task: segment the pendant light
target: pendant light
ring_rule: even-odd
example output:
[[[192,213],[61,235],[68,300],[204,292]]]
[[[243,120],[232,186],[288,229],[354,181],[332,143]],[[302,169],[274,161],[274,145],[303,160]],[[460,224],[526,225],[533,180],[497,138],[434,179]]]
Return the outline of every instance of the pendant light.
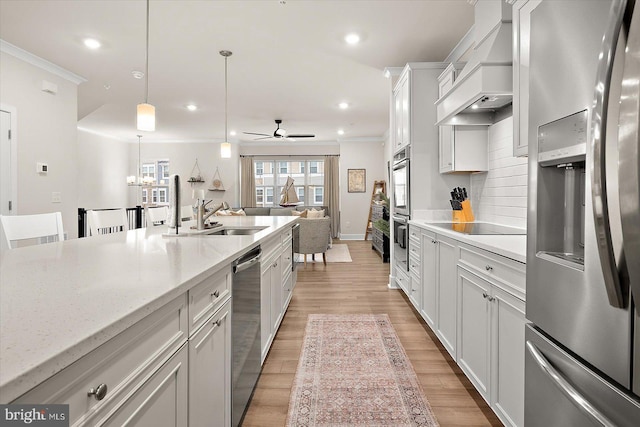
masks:
[[[149,18],[150,0],[147,0],[146,17],[146,38],[145,69],[145,99],[143,103],[137,105],[137,129],[141,131],[155,131],[155,107],[148,103],[148,93],[149,79],[148,75],[149,63]]]
[[[225,59],[225,131],[224,142],[221,143],[221,158],[231,158],[231,144],[227,141],[228,136],[228,132],[227,128],[228,122],[228,113],[227,109],[228,97],[227,69],[227,61],[228,57],[232,55],[232,52],[227,50],[223,50],[219,52]]]

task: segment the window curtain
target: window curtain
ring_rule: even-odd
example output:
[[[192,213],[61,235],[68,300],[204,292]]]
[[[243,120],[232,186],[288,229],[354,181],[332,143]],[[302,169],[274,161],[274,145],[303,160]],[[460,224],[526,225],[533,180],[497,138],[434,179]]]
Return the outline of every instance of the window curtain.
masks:
[[[334,238],[338,237],[340,220],[339,191],[339,156],[335,155],[324,156],[324,183],[325,203],[328,207],[328,214],[331,218],[331,233]]]
[[[256,191],[255,184],[255,180],[253,168],[253,156],[240,156],[240,178],[241,190],[240,188],[241,196],[241,207],[256,207],[255,193]]]

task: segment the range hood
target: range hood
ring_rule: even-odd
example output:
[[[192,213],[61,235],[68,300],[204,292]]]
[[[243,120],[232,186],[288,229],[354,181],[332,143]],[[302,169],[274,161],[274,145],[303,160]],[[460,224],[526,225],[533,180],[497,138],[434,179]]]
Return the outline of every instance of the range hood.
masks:
[[[437,125],[490,125],[494,123],[500,110],[511,105],[513,89],[512,62],[512,39],[511,6],[502,1],[480,0],[475,4],[475,14],[474,35],[476,40],[474,49],[466,64],[457,77],[451,89],[436,101]]]

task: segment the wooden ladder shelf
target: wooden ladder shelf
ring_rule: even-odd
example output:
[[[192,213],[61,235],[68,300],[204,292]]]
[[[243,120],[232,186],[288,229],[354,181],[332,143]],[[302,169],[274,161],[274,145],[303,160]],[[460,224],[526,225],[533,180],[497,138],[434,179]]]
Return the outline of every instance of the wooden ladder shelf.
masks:
[[[386,183],[383,179],[379,181],[374,181],[371,198],[366,230],[364,240],[368,240],[368,236],[372,233],[373,228],[372,219],[372,209],[373,205],[376,200],[376,196],[378,193],[382,193],[386,195]]]

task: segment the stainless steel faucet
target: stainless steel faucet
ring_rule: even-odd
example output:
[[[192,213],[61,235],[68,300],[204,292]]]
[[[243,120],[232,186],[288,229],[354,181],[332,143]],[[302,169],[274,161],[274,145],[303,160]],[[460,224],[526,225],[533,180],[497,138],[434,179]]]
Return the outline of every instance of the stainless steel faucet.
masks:
[[[229,205],[224,201],[214,209],[207,212],[206,207],[212,200],[207,201],[203,200],[202,201],[198,200],[196,216],[197,224],[197,230],[205,230],[205,221],[213,214],[221,209],[229,209]]]

